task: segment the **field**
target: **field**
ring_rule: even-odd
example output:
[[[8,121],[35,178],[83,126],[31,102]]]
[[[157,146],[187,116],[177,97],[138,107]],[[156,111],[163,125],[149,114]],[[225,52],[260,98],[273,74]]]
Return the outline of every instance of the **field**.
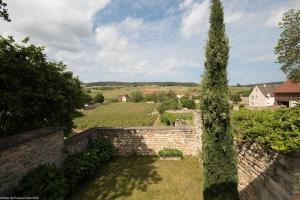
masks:
[[[122,95],[126,94],[130,96],[132,92],[139,91],[144,95],[149,94],[156,92],[160,92],[164,91],[166,92],[170,90],[174,91],[176,94],[183,95],[188,95],[199,96],[201,91],[201,87],[199,86],[167,86],[149,85],[139,86],[122,85],[118,86],[95,86],[85,87],[85,91],[89,91],[91,93],[87,93],[93,97],[98,93],[102,93],[104,96],[106,100],[116,99],[118,95]],[[252,88],[248,87],[231,87],[229,88],[231,93],[232,94],[249,91]]]
[[[197,157],[186,157],[180,161],[162,161],[155,157],[148,157],[137,156],[133,157],[121,157],[117,159],[100,169],[98,174],[95,175],[95,179],[89,182],[77,190],[76,194],[68,199],[75,200],[87,199],[94,200],[98,199],[105,200],[182,200],[202,200],[202,172],[201,165]]]
[[[93,97],[98,93],[102,93],[104,95],[105,99],[109,100],[117,98],[118,95],[122,95],[126,94],[130,96],[132,92],[137,91],[139,91],[143,93],[143,95],[150,94],[155,92],[159,92],[164,91],[166,92],[170,90],[174,91],[177,94],[182,94],[180,95],[189,94],[193,94],[198,95],[200,91],[198,85],[197,87],[193,86],[165,86],[151,85],[148,85],[144,86],[96,86],[88,87],[84,88],[87,90],[91,90],[89,94]]]
[[[156,104],[140,103],[112,103],[105,105],[101,105],[94,109],[90,110],[86,110],[82,111],[83,116],[81,117],[75,118],[74,122],[77,128],[82,130],[94,127],[122,127],[145,126],[152,126],[157,118],[157,114],[153,114],[156,108]]]

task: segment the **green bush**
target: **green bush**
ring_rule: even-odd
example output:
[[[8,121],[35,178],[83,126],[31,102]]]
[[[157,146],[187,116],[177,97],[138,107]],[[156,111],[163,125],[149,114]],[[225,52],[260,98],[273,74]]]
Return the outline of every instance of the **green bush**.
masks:
[[[144,98],[142,93],[139,91],[134,91],[136,92],[132,92],[130,100],[133,102],[139,102],[143,101]]]
[[[162,122],[167,125],[170,126],[174,126],[177,119],[184,120],[192,120],[193,118],[193,114],[191,113],[173,113],[165,112],[161,114],[161,122]]]
[[[182,97],[180,100],[180,101],[182,105],[182,107],[190,109],[195,109],[196,105],[194,100],[192,99],[187,98],[189,97]]]
[[[165,148],[161,150],[158,153],[160,157],[183,157],[183,155],[182,151],[181,151],[178,149]]]
[[[164,101],[163,104],[162,102],[158,108],[159,113],[161,114],[165,111],[169,109],[177,110],[179,107],[178,101],[174,99],[169,99],[171,100]]]
[[[26,175],[21,182],[17,190],[16,195],[19,196],[36,196],[40,199],[53,200],[63,200],[68,188],[67,185],[66,180],[64,177],[62,170],[53,165],[42,165]]]
[[[237,138],[243,141],[248,141],[260,143],[263,148],[272,149],[284,153],[291,152],[300,150],[300,106],[293,108],[284,108],[276,110],[264,109],[266,110],[252,110],[242,109],[238,111],[233,112],[232,117],[232,122]]]
[[[101,93],[97,93],[94,99],[95,99],[95,102],[99,103],[103,103],[104,101],[104,97]]]
[[[91,140],[88,148],[86,151],[68,156],[64,164],[64,170],[67,181],[71,192],[74,190],[75,186],[88,179],[93,175],[102,164],[108,161],[113,157],[114,153],[114,148],[110,141],[103,139],[99,139],[95,140]]]

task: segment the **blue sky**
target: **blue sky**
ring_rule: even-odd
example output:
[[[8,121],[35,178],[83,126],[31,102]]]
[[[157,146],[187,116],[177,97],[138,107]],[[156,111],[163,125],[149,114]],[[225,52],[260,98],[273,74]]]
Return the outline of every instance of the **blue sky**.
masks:
[[[30,36],[33,43],[45,46],[48,57],[52,60],[62,61],[68,65],[69,69],[79,76],[80,80],[85,82],[102,81],[188,81],[199,82],[204,69],[204,52],[208,29],[208,23],[210,0],[204,0],[68,0],[45,0],[41,1],[35,0],[8,0],[8,8],[13,22],[0,21],[0,34],[15,36],[19,40],[26,36]],[[280,65],[276,64],[276,55],[272,52],[281,32],[277,25],[283,13],[291,8],[300,9],[300,0],[223,0],[226,26],[226,31],[230,41],[230,58],[228,68],[229,84],[242,83],[240,84],[276,81],[281,81],[285,79],[285,75],[280,70]]]

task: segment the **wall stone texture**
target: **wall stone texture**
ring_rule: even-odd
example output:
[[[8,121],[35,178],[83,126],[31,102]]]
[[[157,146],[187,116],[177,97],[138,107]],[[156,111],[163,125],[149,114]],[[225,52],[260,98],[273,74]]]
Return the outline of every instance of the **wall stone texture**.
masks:
[[[113,142],[119,155],[151,155],[156,154],[161,148],[177,148],[183,151],[184,155],[199,155],[201,158],[202,146],[201,134],[202,130],[201,121],[199,112],[194,112],[194,126],[158,127],[109,128],[92,128],[64,140],[62,127],[40,129],[0,139],[0,197],[10,193],[18,184],[24,175],[41,164],[52,163],[60,165],[67,155],[82,151],[86,149],[91,138],[108,138]],[[271,151],[264,151],[255,144],[248,144],[237,142],[235,144],[238,154],[238,166],[239,188],[241,200],[300,200],[300,153],[284,155]]]
[[[12,136],[6,138],[0,139],[0,196],[11,193],[12,189],[16,187],[25,174],[34,169],[38,166],[42,164],[52,164],[60,165],[64,159],[65,155],[63,152],[64,141],[63,128],[59,127],[55,127],[49,128],[40,129]]]
[[[236,145],[238,153],[238,167],[239,187],[241,200],[300,200],[300,154],[298,153],[283,155],[284,154],[279,154],[273,151],[264,151],[255,144],[245,144],[236,142]]]
[[[197,137],[196,132],[194,127],[163,127],[159,128],[151,127],[139,127],[137,128],[95,128],[74,136],[66,141],[65,151],[71,154],[76,152],[81,151],[86,148],[88,144],[89,138],[107,138],[112,141],[119,155],[153,155],[158,153],[158,151],[164,148],[177,148],[183,151],[183,155],[197,155],[198,153]]]

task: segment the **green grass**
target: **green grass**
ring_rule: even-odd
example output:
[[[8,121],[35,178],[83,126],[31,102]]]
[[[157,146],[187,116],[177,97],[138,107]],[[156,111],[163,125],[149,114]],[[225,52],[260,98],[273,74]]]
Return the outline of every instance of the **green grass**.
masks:
[[[160,92],[162,91],[167,92],[170,90],[174,91],[176,94],[185,95],[200,95],[201,90],[201,86],[180,86],[182,87],[174,86],[165,86],[151,85],[148,85],[144,86],[136,86],[138,87],[130,86],[115,86],[111,87],[107,86],[108,87],[102,86],[97,86],[85,87],[85,90],[90,89],[91,93],[88,94],[93,97],[98,93],[102,93],[104,96],[106,100],[116,99],[118,95],[121,95],[126,94],[130,96],[132,92],[137,91],[139,91],[144,94],[142,95],[149,94],[156,92]],[[233,94],[247,91],[251,89],[250,87],[229,87],[230,92]]]
[[[133,157],[121,157],[112,162],[107,165],[103,166],[95,176],[95,178],[77,190],[78,192],[69,198],[71,200],[83,200],[81,199],[98,200],[202,200],[202,169],[197,157],[186,157],[180,161],[161,161],[155,157],[139,156]]]
[[[123,86],[107,87],[109,89],[103,89],[105,90],[101,89],[106,87],[101,86],[97,86],[87,87],[84,89],[90,89],[91,91],[90,95],[93,97],[98,93],[102,93],[104,95],[105,99],[113,99],[117,98],[118,95],[122,95],[126,94],[130,96],[132,92],[139,91],[144,95],[146,94],[150,94],[156,92],[163,92],[161,91],[167,92],[170,90],[174,91],[177,94],[192,94],[192,93],[197,95],[199,92],[199,87],[193,86],[184,86],[180,87],[176,86],[164,86],[152,85],[149,85],[145,86],[139,86],[135,87],[131,86]]]
[[[154,112],[156,108],[156,104],[138,103],[113,103],[105,105],[101,105],[94,109],[90,110],[85,110],[82,112],[83,116],[74,119],[75,127],[81,129],[85,129],[95,127],[123,127],[146,126],[152,126],[158,116],[151,113]]]

